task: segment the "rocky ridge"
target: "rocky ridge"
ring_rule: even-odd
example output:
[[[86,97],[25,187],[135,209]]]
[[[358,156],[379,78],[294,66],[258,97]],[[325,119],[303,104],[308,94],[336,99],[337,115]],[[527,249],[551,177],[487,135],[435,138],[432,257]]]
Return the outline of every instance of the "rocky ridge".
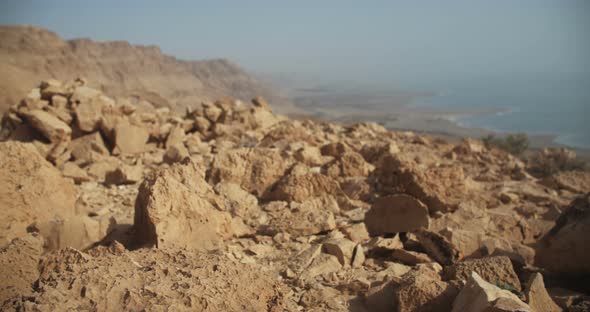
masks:
[[[65,40],[49,30],[32,26],[0,26],[0,74],[11,79],[1,79],[0,84],[0,112],[4,112],[9,106],[19,102],[23,94],[37,85],[40,79],[51,79],[70,80],[80,76],[86,77],[92,83],[92,87],[105,92],[114,97],[134,97],[141,101],[147,101],[159,107],[167,107],[180,112],[203,101],[211,101],[227,96],[239,98],[251,98],[257,95],[262,95],[285,107],[288,103],[258,80],[236,65],[225,59],[194,61],[180,60],[165,54],[156,46],[133,45],[125,41],[99,42],[84,38]]]
[[[183,114],[123,97],[114,98],[92,87],[84,78],[69,81],[45,80],[3,115],[0,137],[0,209],[2,216],[0,262],[5,283],[0,289],[2,310],[45,311],[59,309],[111,311],[127,310],[296,311],[583,311],[589,304],[587,239],[590,173],[586,172],[560,172],[552,178],[538,179],[528,173],[528,164],[502,151],[485,147],[481,142],[467,138],[458,145],[409,132],[393,132],[373,123],[346,125],[307,120],[292,120],[274,113],[264,98],[258,96],[249,103],[226,97],[214,102],[204,102]]]

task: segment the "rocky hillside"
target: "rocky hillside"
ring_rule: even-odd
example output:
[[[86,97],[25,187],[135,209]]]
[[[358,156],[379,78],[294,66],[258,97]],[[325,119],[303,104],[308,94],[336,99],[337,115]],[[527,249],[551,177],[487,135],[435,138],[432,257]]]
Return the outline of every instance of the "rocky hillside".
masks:
[[[560,172],[541,178],[530,175],[530,165],[502,151],[486,147],[479,141],[466,139],[458,145],[408,132],[392,132],[374,123],[343,125],[311,120],[297,121],[273,113],[268,103],[260,96],[246,104],[229,98],[201,105],[182,115],[138,100],[108,96],[80,78],[69,82],[46,80],[3,116],[0,146],[0,302],[3,311],[91,310],[96,311],[433,311],[585,311],[590,307],[589,286],[590,173],[581,171]],[[545,157],[559,157],[560,150],[547,151]]]
[[[0,113],[19,101],[23,94],[38,84],[39,80],[52,78],[68,80],[81,76],[91,81],[91,86],[116,97],[134,95],[146,100],[157,106],[168,106],[181,112],[186,107],[228,96],[243,99],[249,99],[260,94],[282,105],[287,105],[285,101],[264,87],[261,83],[234,64],[226,60],[196,61],[185,61],[163,54],[157,46],[136,46],[124,41],[104,42],[97,42],[87,39],[77,39],[65,41],[55,34],[47,30],[30,26],[0,26],[0,75],[5,78],[0,81]]]

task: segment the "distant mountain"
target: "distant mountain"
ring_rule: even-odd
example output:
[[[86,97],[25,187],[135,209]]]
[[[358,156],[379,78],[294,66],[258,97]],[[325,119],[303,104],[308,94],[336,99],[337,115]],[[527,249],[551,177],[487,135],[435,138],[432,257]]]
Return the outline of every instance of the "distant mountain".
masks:
[[[275,107],[280,108],[287,105],[287,101],[271,91],[265,85],[233,63],[224,59],[197,61],[184,61],[162,53],[158,46],[150,46],[132,45],[125,41],[98,42],[86,39],[63,40],[56,34],[48,30],[32,26],[0,26],[0,76],[0,111],[19,101],[28,91],[43,79],[52,78],[68,80],[81,76],[89,80],[90,85],[112,95],[119,96],[135,95],[144,98],[158,106],[169,106],[177,110],[181,110],[188,106],[229,96],[244,100],[248,100],[257,95],[265,96]]]

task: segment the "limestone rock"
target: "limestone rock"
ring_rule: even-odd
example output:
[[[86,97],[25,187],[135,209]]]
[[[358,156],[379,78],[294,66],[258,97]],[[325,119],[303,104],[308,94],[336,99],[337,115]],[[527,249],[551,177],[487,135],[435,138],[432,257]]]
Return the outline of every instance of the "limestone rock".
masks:
[[[100,123],[102,118],[102,112],[104,107],[109,105],[112,106],[115,104],[113,100],[105,96],[100,91],[84,86],[76,88],[70,99],[74,108],[74,111],[79,129],[85,132],[92,132],[98,129]]]
[[[149,132],[146,128],[133,125],[126,123],[119,123],[114,128],[114,145],[113,154],[136,154],[141,153],[146,151],[146,144],[149,138]]]
[[[259,148],[238,148],[240,149],[225,150],[219,153],[213,161],[211,169],[210,182],[216,184],[222,181],[235,183],[241,186],[245,190],[259,197],[266,193],[268,189],[282,177],[287,167],[285,162],[278,151],[273,149]]]
[[[278,182],[272,190],[269,196],[273,200],[296,201],[302,201],[312,197],[321,196],[325,194],[330,194],[334,196],[342,196],[343,194],[337,182],[326,176],[319,173],[309,173],[300,175],[292,172]]]
[[[457,207],[466,192],[465,177],[462,167],[454,165],[452,166],[430,166],[421,169],[415,161],[406,159],[397,155],[386,155],[380,159],[372,176],[380,190],[388,194],[403,193],[413,196],[425,204],[428,208],[431,214],[437,211],[446,212],[454,211]]]
[[[335,229],[336,225],[334,217],[334,213],[338,211],[338,205],[332,197],[327,196],[323,197],[312,198],[301,203],[293,202],[289,204],[285,202],[272,202],[266,205],[264,209],[267,211],[270,219],[267,230],[270,234],[285,232],[295,236],[307,236]]]
[[[524,292],[526,296],[527,302],[533,311],[560,312],[563,310],[556,304],[548,294],[544,284],[543,277],[540,273],[535,273],[530,276],[528,281]]]
[[[77,165],[74,163],[70,162],[66,162],[63,166],[62,171],[63,176],[69,178],[73,179],[75,183],[79,184],[80,183],[85,182],[90,180],[90,178],[87,173],[87,172],[82,169]]]
[[[94,244],[99,242],[106,237],[116,224],[116,220],[111,217],[93,218],[83,215],[69,217],[65,219],[37,222],[29,226],[29,230],[38,233],[44,238],[45,242],[44,250],[48,251],[57,250],[63,248],[70,247],[78,249],[85,249],[90,247]]]
[[[172,128],[166,139],[166,147],[170,147],[178,144],[182,144],[184,142],[185,136],[185,130],[181,127],[177,126]]]
[[[109,177],[120,167],[121,161],[117,158],[109,156],[109,157],[104,158],[91,164],[86,168],[88,175],[99,182],[109,182]]]
[[[4,244],[16,237],[23,236],[26,232],[26,227],[36,221],[45,221],[50,220],[57,216],[64,218],[75,214],[75,204],[77,197],[77,191],[75,185],[69,180],[64,178],[61,173],[42,157],[31,144],[8,141],[0,143],[0,245]]]
[[[134,226],[137,241],[140,245],[161,247],[175,246],[193,249],[204,250],[213,248],[222,241],[232,236],[231,217],[227,212],[218,211],[211,202],[207,194],[214,194],[203,179],[204,174],[195,163],[191,162],[185,165],[176,164],[167,170],[162,170],[147,178],[140,186],[135,205]]]
[[[530,307],[520,300],[517,296],[506,290],[501,289],[487,282],[479,276],[476,272],[472,272],[465,286],[459,293],[453,303],[453,312],[472,311],[472,312],[495,311],[517,312],[524,311],[533,311]]]
[[[94,162],[102,159],[105,157],[110,155],[109,151],[106,147],[105,143],[98,131],[75,139],[70,142],[70,147],[72,156],[77,164],[83,166]]]
[[[53,143],[56,143],[61,141],[68,140],[71,135],[72,131],[70,127],[65,123],[53,115],[42,110],[33,110],[24,115],[31,125],[31,126],[37,130]]]
[[[355,152],[345,152],[336,159],[330,163],[326,164],[325,170],[328,176],[335,177],[341,176],[346,177],[358,177],[360,176],[367,177],[374,168],[374,166],[366,162],[363,157],[359,154]]]
[[[117,169],[111,172],[107,173],[106,179],[106,183],[119,185],[124,184],[131,184],[136,183],[141,181],[143,177],[143,165],[139,164],[134,165],[120,164]]]
[[[258,200],[256,197],[242,189],[238,184],[222,182],[215,185],[215,191],[226,200],[226,208],[233,216],[237,216],[249,220],[256,217],[260,213],[260,209],[258,205]]]
[[[454,286],[441,280],[439,275],[432,271],[428,270],[420,270],[418,271],[410,271],[403,276],[399,286],[395,288],[394,295],[395,301],[397,305],[397,311],[403,312],[436,311],[450,311],[454,299],[458,291]]]
[[[323,252],[336,256],[338,260],[342,266],[350,266],[352,263],[356,246],[355,243],[347,239],[342,238],[338,239],[334,238],[335,239],[329,239],[323,242]]]
[[[489,282],[489,283],[511,287],[519,291],[521,290],[521,285],[509,258],[502,256],[497,256],[495,257],[489,257],[464,261],[451,266],[446,267],[443,274],[446,280],[468,280],[472,272],[476,272],[478,276]]]
[[[590,273],[590,238],[588,234],[590,230],[590,192],[586,195],[576,198],[557,220],[554,227],[542,238],[537,247],[535,261],[537,265],[548,269],[555,272],[570,274],[585,274]]]
[[[354,242],[360,243],[369,239],[369,234],[364,223],[357,223],[347,227],[343,228],[342,230],[347,237]]]
[[[428,208],[418,200],[411,196],[403,194],[384,196],[376,200],[369,211],[365,214],[365,223],[370,234],[374,236],[379,235],[413,231],[420,228],[428,228],[429,224]]]
[[[190,154],[188,150],[184,145],[183,143],[179,143],[171,146],[167,149],[164,155],[163,159],[165,163],[171,164],[175,163],[180,162],[189,157],[190,157]]]

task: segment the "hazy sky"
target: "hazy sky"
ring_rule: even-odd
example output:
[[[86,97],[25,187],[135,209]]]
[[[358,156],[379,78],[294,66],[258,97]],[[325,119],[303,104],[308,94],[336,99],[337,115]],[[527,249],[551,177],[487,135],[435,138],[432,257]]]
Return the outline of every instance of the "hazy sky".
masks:
[[[259,1],[55,1],[3,0],[0,5],[0,24],[33,24],[53,30],[64,38],[87,37],[97,40],[126,40],[138,44],[157,44],[164,52],[186,59],[226,57],[253,71],[272,73],[296,73],[304,77],[368,81],[428,75],[442,77],[459,75],[523,73],[590,72],[590,1],[546,0],[433,1]]]

